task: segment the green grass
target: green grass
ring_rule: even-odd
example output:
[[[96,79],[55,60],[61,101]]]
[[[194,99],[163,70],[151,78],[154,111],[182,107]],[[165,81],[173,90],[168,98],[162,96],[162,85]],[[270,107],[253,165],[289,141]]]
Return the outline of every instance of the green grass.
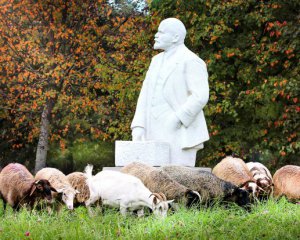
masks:
[[[25,210],[15,213],[10,209],[4,215],[1,205],[0,212],[0,239],[93,239],[194,239],[224,239],[228,240],[239,239],[245,240],[246,239],[289,239],[293,240],[300,239],[300,205],[287,202],[284,198],[277,202],[270,200],[265,203],[260,203],[254,206],[250,212],[248,212],[236,206],[231,206],[226,209],[220,205],[209,209],[198,209],[194,208],[189,210],[182,208],[178,211],[164,219],[158,219],[151,215],[143,218],[138,218],[134,216],[130,216],[126,218],[122,217],[116,210],[106,209],[104,213],[99,213],[92,217],[88,215],[87,211],[83,206],[72,211],[63,210],[60,214],[54,214],[50,215],[44,211],[39,212],[37,211],[29,212]],[[24,235],[28,232],[29,236]]]

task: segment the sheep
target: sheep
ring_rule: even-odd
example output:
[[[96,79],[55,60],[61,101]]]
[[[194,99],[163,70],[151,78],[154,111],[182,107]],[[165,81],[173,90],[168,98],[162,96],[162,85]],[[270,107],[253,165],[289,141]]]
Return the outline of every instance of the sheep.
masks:
[[[274,189],[274,193],[273,193],[275,198],[278,198],[282,196],[286,196],[290,201],[300,200],[300,166],[292,165],[287,165],[277,170],[273,176]]]
[[[73,208],[73,203],[75,195],[76,194],[80,192],[76,190],[75,190],[68,181],[67,177],[59,170],[55,168],[51,168],[47,167],[40,170],[36,173],[35,178],[36,180],[43,179],[47,179],[51,184],[57,191],[57,193],[61,193],[62,194],[61,199],[67,206],[68,209],[72,210]],[[60,200],[60,195],[59,197],[56,193],[53,198]]]
[[[199,193],[195,191],[191,190],[179,183],[174,180],[166,173],[163,170],[154,168],[154,167],[141,163],[137,162],[133,162],[121,168],[121,172],[130,174],[139,178],[145,185],[148,188],[153,192],[163,192],[168,199],[174,199],[174,202],[183,202],[186,207],[190,207],[192,204],[196,204],[201,202],[201,197]]]
[[[48,180],[44,179],[35,180],[33,176],[26,167],[21,164],[17,163],[11,163],[2,169],[0,176],[0,195],[3,200],[4,204],[4,209],[5,211],[7,202],[14,210],[19,210],[20,206],[27,205],[32,209],[35,203],[41,199],[45,199],[50,202],[52,199],[51,191],[56,192],[55,188],[52,187]]]
[[[196,171],[190,168],[181,166],[165,166],[160,168],[169,175],[173,179],[188,188],[193,189],[200,193],[202,198],[202,202],[206,203],[210,203],[211,201],[220,200],[226,202],[234,202],[241,206],[245,206],[249,204],[249,197],[248,192],[244,190],[229,182],[222,180],[213,174],[207,171]]]
[[[84,173],[80,172],[73,172],[66,176],[68,180],[71,185],[75,190],[79,191],[79,193],[75,195],[74,204],[75,205],[80,205],[84,204],[85,206],[85,202],[89,199],[90,195],[89,187],[88,186],[86,182],[87,179]]]
[[[257,197],[261,188],[257,185],[256,181],[253,177],[244,161],[242,159],[229,156],[223,159],[213,168],[212,173],[216,175],[218,177],[223,180],[228,181],[236,185],[241,188],[243,188],[248,191],[252,193],[254,197]]]
[[[153,211],[154,215],[164,217],[167,215],[168,208],[168,204],[172,202],[172,200],[168,201],[163,193],[152,193],[149,189],[145,187],[141,180],[133,176],[119,172],[115,171],[106,170],[98,173],[94,176],[92,176],[92,172],[93,166],[88,164],[85,169],[85,173],[87,178],[87,183],[89,187],[90,191],[90,199],[86,203],[87,207],[88,206],[98,200],[101,199],[102,204],[120,208],[120,211],[123,216],[126,216],[128,210],[131,212],[138,209],[138,215],[141,216],[143,215],[143,207],[148,207]]]
[[[273,186],[273,181],[272,176],[269,170],[262,164],[258,162],[247,162],[246,165],[251,173],[257,184],[263,191],[261,195],[263,196],[267,196],[267,197],[271,194]]]

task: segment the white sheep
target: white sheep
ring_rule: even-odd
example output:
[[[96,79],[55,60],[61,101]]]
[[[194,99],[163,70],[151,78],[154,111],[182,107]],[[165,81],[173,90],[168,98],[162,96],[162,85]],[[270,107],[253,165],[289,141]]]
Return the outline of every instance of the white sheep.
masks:
[[[87,179],[84,173],[80,172],[74,172],[72,173],[71,173],[66,176],[69,182],[73,188],[79,192],[75,195],[74,204],[75,205],[80,205],[84,204],[85,206],[85,202],[89,199],[90,195],[89,187],[88,186],[86,182]]]
[[[90,199],[86,202],[88,206],[93,203],[100,199],[103,205],[108,205],[113,207],[120,208],[121,215],[125,216],[128,211],[138,210],[138,215],[141,216],[143,215],[143,208],[146,207],[150,208],[153,211],[154,215],[164,217],[167,215],[168,208],[168,204],[173,201],[167,201],[164,195],[160,193],[153,193],[147,188],[144,185],[139,179],[133,176],[119,172],[115,171],[106,170],[98,173],[94,176],[92,176],[92,172],[93,166],[89,164],[85,169],[85,173],[87,177],[87,183],[89,187],[90,191]]]
[[[263,189],[263,193],[261,190],[262,195],[266,195],[268,196],[271,194],[273,186],[273,181],[272,176],[269,170],[262,164],[258,162],[247,162],[246,165],[251,173],[253,177],[256,181],[257,185]]]
[[[75,190],[68,181],[67,177],[59,170],[55,168],[51,168],[47,167],[42,169],[36,173],[35,178],[36,180],[43,179],[47,179],[51,184],[57,191],[57,193],[61,193],[62,194],[61,199],[57,194],[53,194],[54,198],[58,200],[62,200],[66,205],[68,209],[72,210],[73,208],[73,203],[75,196],[75,194],[79,193],[79,191]]]

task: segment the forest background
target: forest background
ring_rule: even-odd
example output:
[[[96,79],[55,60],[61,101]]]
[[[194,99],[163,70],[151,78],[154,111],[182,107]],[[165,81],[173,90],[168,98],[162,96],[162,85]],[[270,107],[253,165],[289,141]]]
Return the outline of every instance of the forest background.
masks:
[[[210,98],[204,110],[211,138],[197,156],[197,166],[213,166],[227,155],[234,154],[248,161],[260,161],[272,170],[287,164],[299,164],[299,111],[299,80],[300,2],[296,0],[246,0],[188,0],[121,1],[87,0],[0,0],[0,167],[10,162],[24,163],[30,170],[35,171],[45,166],[57,167],[66,173],[82,169],[88,163],[94,164],[96,169],[106,166],[114,166],[114,140],[131,140],[130,124],[134,113],[138,95],[152,56],[159,52],[153,50],[154,36],[160,21],[168,17],[178,17],[187,27],[186,45],[206,62],[209,74]]]

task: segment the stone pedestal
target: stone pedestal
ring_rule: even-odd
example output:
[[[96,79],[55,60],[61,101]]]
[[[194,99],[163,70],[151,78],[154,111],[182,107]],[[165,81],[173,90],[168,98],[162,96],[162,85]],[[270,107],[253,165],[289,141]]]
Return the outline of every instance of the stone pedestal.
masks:
[[[115,166],[124,166],[132,162],[139,162],[147,164],[153,166],[162,166],[170,164],[170,150],[169,143],[164,142],[150,141],[115,141]]]
[[[188,167],[196,171],[205,171],[212,172],[212,169],[207,167]],[[120,171],[122,167],[120,166],[118,167],[103,167],[102,170],[107,170],[116,171]],[[157,166],[155,168],[159,169],[161,168]]]

